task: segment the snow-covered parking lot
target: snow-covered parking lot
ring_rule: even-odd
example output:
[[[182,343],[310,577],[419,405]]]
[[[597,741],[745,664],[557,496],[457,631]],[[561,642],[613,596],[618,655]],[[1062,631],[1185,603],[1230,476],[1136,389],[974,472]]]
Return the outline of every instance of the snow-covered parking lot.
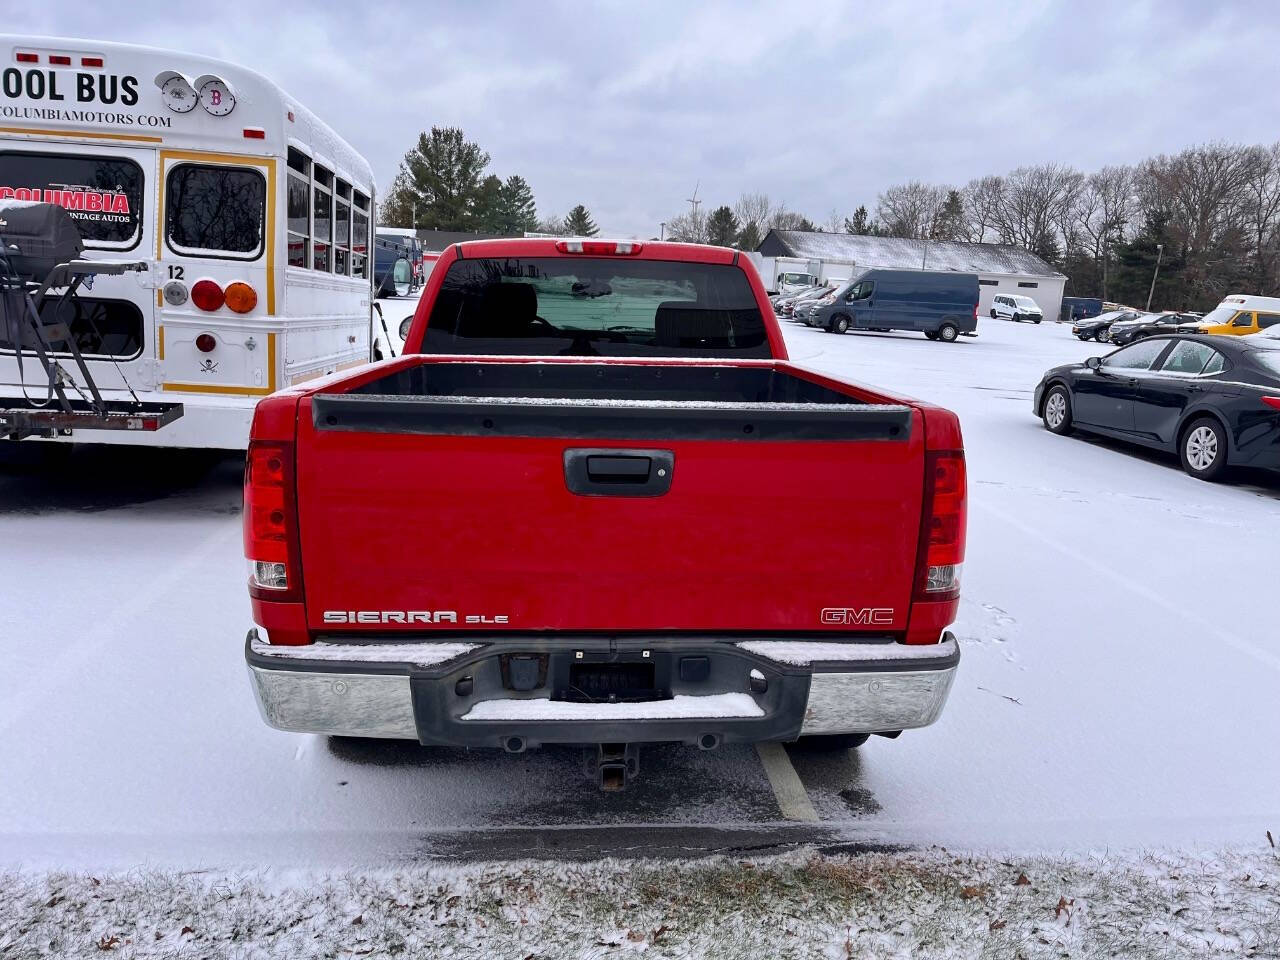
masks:
[[[102,871],[154,868],[363,870],[410,869],[427,861],[750,854],[810,845],[823,849],[943,847],[1010,857],[1147,849],[1190,855],[1230,848],[1268,861],[1267,831],[1280,836],[1280,662],[1270,581],[1280,526],[1280,481],[1252,475],[1214,486],[1188,478],[1173,461],[1112,443],[1052,436],[1031,415],[1030,392],[1045,367],[1098,352],[1055,323],[1034,326],[982,320],[979,337],[944,346],[914,335],[832,335],[786,323],[789,348],[798,362],[947,405],[962,416],[970,473],[970,529],[960,636],[963,658],[950,703],[938,725],[845,753],[666,748],[642,752],[640,779],[624,794],[601,794],[581,775],[578,751],[551,750],[511,756],[296,736],[268,729],[253,707],[241,655],[249,617],[240,547],[240,461],[93,449],[56,464],[10,464],[0,469],[0,677],[0,869]],[[846,491],[832,491],[831,510],[859,492],[853,477]]]

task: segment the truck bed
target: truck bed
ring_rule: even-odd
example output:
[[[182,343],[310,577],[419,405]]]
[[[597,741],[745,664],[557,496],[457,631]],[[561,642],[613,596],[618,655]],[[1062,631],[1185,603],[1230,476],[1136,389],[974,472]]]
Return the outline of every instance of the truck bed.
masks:
[[[313,635],[339,639],[476,632],[577,634],[900,635],[907,629],[923,500],[924,432],[921,410],[820,377],[784,361],[572,360],[414,356],[302,397],[298,407],[296,471],[307,628]],[[858,612],[838,619],[823,614],[830,609]]]

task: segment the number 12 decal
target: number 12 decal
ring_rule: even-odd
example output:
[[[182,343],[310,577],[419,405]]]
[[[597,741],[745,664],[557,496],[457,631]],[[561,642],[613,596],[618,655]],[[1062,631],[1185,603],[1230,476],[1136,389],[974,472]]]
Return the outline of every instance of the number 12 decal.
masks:
[[[168,275],[169,279],[184,280],[184,267],[181,265],[168,265]]]

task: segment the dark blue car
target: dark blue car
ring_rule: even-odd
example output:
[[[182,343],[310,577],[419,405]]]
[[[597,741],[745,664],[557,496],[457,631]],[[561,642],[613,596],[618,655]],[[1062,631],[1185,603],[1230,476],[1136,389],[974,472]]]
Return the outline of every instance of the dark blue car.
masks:
[[[810,324],[839,334],[852,330],[882,331],[903,330],[919,332],[929,339],[951,343],[961,334],[976,332],[979,294],[979,282],[976,274],[936,271],[870,269],[824,298],[811,314]]]

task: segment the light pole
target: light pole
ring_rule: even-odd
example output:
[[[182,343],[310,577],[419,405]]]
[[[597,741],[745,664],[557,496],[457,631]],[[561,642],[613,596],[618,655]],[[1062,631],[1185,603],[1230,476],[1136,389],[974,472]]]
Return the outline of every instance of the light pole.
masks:
[[[666,222],[660,222],[660,241],[665,239],[665,230]]]
[[[1146,311],[1150,312],[1151,303],[1162,257],[1163,244],[1157,244],[1157,261],[1153,275],[1152,281],[1150,287],[1146,305]]]

